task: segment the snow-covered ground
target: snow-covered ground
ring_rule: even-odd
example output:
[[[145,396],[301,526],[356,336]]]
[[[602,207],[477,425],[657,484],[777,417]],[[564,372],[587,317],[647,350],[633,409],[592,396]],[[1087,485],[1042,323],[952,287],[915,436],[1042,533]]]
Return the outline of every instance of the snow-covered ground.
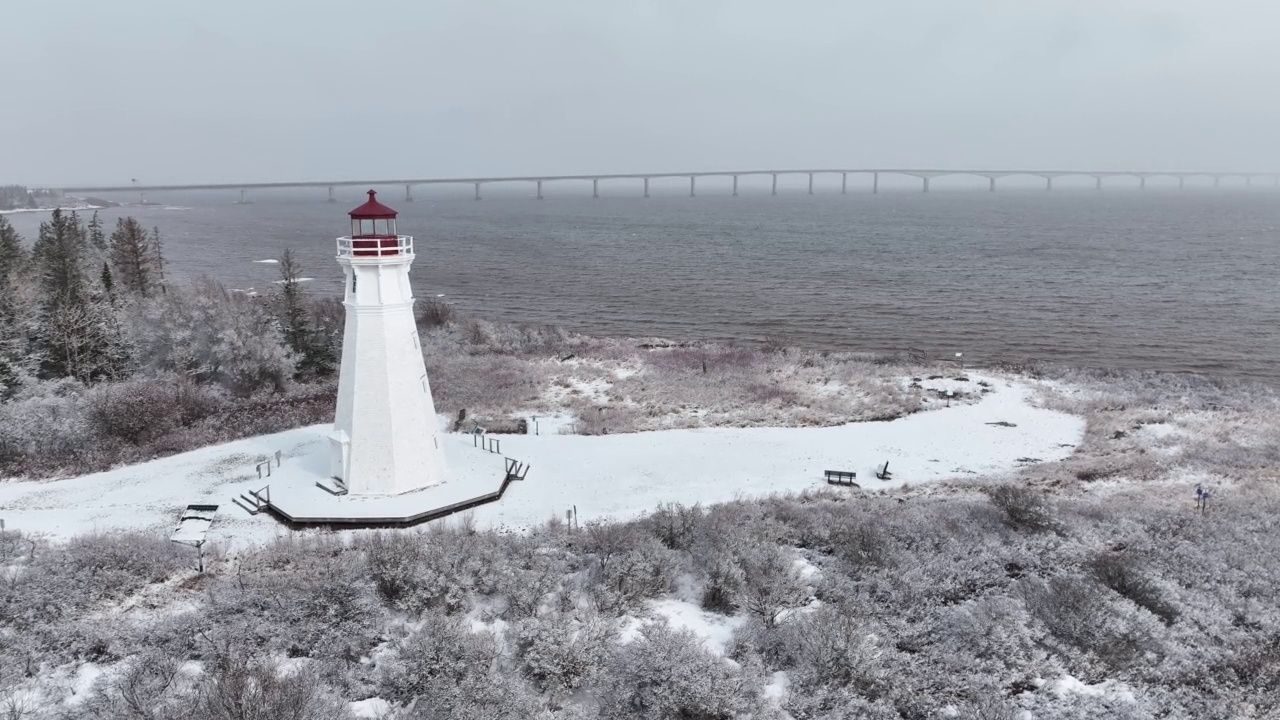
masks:
[[[748,497],[824,487],[823,470],[855,470],[862,488],[879,489],[972,475],[1007,473],[1028,462],[1065,458],[1084,435],[1084,420],[1070,415],[1029,405],[1032,387],[1025,382],[986,378],[993,390],[977,403],[919,413],[888,422],[868,422],[821,428],[705,428],[598,436],[552,435],[502,437],[503,454],[531,465],[526,481],[513,483],[502,501],[473,510],[479,526],[528,527],[576,507],[579,520],[634,518],[665,502],[713,503]],[[288,457],[324,451],[323,436],[329,426],[315,426],[228,443],[141,464],[69,479],[0,482],[0,513],[8,528],[65,537],[116,527],[170,533],[188,503],[215,503],[221,507],[208,539],[230,545],[264,541],[289,532],[266,515],[250,516],[231,503],[233,496],[264,485],[253,465],[280,450]],[[887,460],[894,477],[890,482],[875,480],[873,468]]]

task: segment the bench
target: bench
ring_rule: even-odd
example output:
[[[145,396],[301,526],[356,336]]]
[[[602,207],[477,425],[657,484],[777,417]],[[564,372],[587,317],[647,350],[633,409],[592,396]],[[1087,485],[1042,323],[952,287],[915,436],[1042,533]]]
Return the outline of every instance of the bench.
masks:
[[[830,484],[835,484],[856,486],[856,472],[832,470],[825,470],[825,476],[826,482]]]
[[[888,469],[889,462],[886,461],[878,467],[875,474],[878,479],[884,481],[890,480],[892,474]]]

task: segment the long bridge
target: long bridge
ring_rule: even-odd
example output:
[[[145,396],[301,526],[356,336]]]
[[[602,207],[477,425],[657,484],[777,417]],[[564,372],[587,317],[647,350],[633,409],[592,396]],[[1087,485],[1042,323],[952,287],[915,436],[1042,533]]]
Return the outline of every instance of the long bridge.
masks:
[[[778,195],[778,176],[808,176],[808,194],[813,194],[815,175],[837,175],[841,176],[841,194],[848,193],[848,175],[872,175],[872,193],[878,193],[882,174],[920,178],[923,192],[929,192],[931,179],[948,176],[975,176],[989,179],[989,191],[995,192],[998,179],[1013,176],[1028,176],[1045,179],[1045,190],[1052,190],[1055,179],[1070,176],[1094,178],[1096,189],[1102,189],[1104,178],[1124,177],[1137,178],[1140,189],[1145,189],[1149,178],[1175,178],[1182,189],[1190,178],[1211,179],[1216,188],[1224,178],[1242,178],[1249,187],[1257,180],[1270,179],[1275,186],[1280,186],[1280,172],[1213,172],[1033,170],[934,169],[886,168],[735,170],[643,173],[465,177],[238,183],[102,186],[70,186],[59,189],[67,194],[134,192],[144,193],[166,191],[240,191],[241,202],[246,202],[249,190],[297,188],[327,188],[329,202],[335,201],[335,189],[341,187],[404,186],[406,201],[413,201],[413,187],[435,185],[470,185],[474,187],[474,199],[481,199],[481,186],[504,183],[529,183],[534,185],[537,199],[543,199],[543,184],[554,182],[591,182],[593,197],[598,198],[601,181],[641,180],[644,197],[648,199],[650,182],[655,179],[688,178],[690,198],[697,195],[697,179],[707,177],[732,178],[732,195],[738,195],[739,177],[771,176],[771,194]]]

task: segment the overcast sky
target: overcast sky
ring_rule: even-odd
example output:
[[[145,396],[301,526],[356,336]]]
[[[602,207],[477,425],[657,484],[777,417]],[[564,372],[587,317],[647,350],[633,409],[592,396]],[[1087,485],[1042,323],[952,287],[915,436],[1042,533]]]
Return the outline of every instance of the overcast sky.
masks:
[[[268,181],[362,177],[649,171],[787,166],[1045,167],[1087,169],[1201,169],[1270,170],[1280,168],[1280,2],[1273,0],[239,0],[13,0],[0,8],[0,60],[4,69],[0,111],[0,183],[50,184]]]

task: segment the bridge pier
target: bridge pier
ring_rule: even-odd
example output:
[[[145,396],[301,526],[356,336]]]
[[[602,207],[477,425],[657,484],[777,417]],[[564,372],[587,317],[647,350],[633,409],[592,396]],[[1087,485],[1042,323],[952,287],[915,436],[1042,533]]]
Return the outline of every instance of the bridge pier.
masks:
[[[696,197],[696,176],[690,175],[690,197]]]
[[[335,190],[333,186],[328,186],[328,197],[327,202],[332,203],[336,203]]]
[[[737,197],[738,195],[738,187],[739,175],[733,175],[732,178],[733,185],[732,186],[732,196]]]
[[[599,199],[598,188],[599,179],[594,177],[592,181],[593,185],[593,199]]]
[[[649,188],[650,178],[646,177],[643,180],[643,197],[647,199],[650,197]]]
[[[413,202],[414,200],[411,189],[413,187],[410,185],[405,185],[405,202]]]
[[[536,200],[543,200],[542,185],[543,180],[536,180]]]
[[[842,178],[841,193],[842,195],[847,194],[847,173],[842,173]]]
[[[474,200],[478,201],[481,200],[481,183],[477,182],[474,185]]]
[[[879,176],[878,172],[873,174],[873,194],[878,194]]]
[[[808,173],[808,194],[813,196],[813,191],[814,173]]]
[[[777,195],[777,174],[773,172],[772,177],[772,187],[771,194],[775,196]]]
[[[996,178],[993,176],[989,178],[989,192],[996,192]]]

